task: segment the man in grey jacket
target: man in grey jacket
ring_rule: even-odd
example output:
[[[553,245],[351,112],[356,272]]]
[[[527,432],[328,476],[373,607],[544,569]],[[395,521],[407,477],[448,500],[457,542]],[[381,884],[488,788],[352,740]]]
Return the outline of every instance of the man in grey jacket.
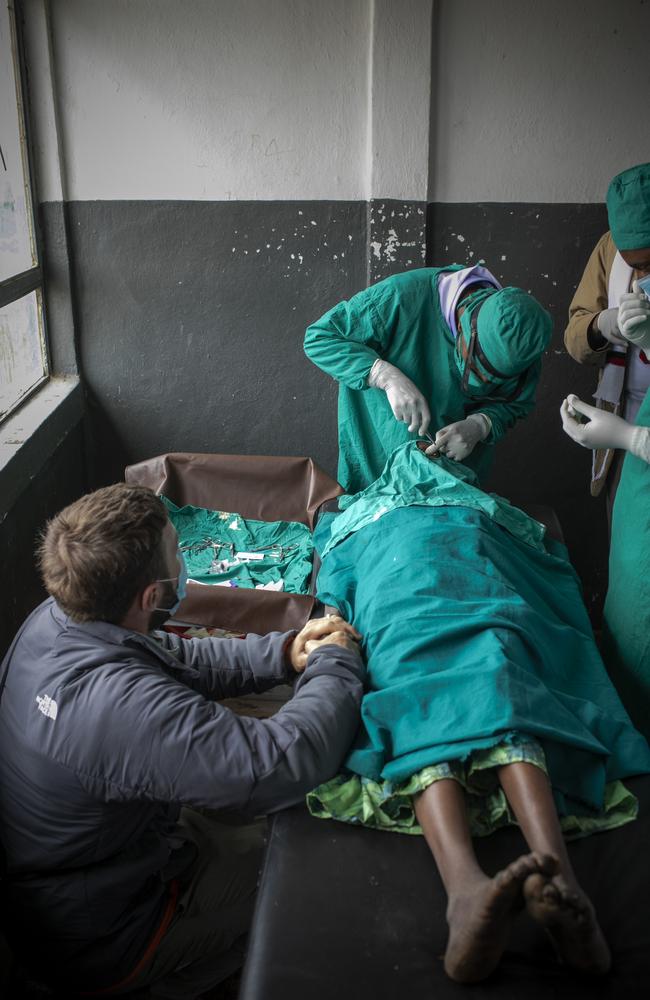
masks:
[[[235,639],[186,640],[153,631],[174,611],[184,587],[184,566],[174,529],[160,500],[147,488],[118,484],[81,498],[49,523],[40,551],[41,572],[50,597],[36,609],[21,628],[0,670],[0,839],[6,855],[5,911],[8,937],[38,959],[42,975],[71,990],[120,993],[148,984],[153,996],[194,998],[236,968],[252,911],[261,847],[259,824],[240,827],[219,823],[204,810],[260,815],[294,804],[311,788],[335,774],[356,731],[364,674],[354,629],[338,617],[312,621],[299,633],[279,633]],[[299,674],[293,698],[269,720],[237,716],[217,700],[282,684]]]

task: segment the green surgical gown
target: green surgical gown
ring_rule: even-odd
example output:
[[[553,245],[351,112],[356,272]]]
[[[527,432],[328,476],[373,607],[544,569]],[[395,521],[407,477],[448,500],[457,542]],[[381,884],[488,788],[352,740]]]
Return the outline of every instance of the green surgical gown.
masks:
[[[454,359],[454,337],[442,314],[438,292],[438,276],[441,272],[459,270],[459,264],[446,267],[416,269],[390,277],[338,304],[307,329],[304,343],[306,355],[319,367],[339,382],[338,426],[339,430],[339,481],[349,493],[355,493],[371,484],[380,475],[389,456],[395,448],[417,436],[395,419],[383,389],[367,388],[367,378],[378,357],[394,365],[412,380],[426,398],[432,415],[429,429],[431,433],[478,410],[489,415],[492,421],[492,432],[486,442],[478,444],[464,462],[482,478],[488,471],[494,444],[516,420],[527,415],[534,406],[534,395],[541,367],[540,361],[532,365],[520,396],[510,403],[477,402],[464,395],[461,389],[461,377]],[[515,387],[515,379],[498,388],[504,396]]]
[[[611,677],[635,725],[650,739],[650,465],[628,452],[625,458],[613,510],[612,531],[609,565],[609,585],[604,612],[604,640],[603,655]],[[636,424],[650,427],[650,392],[640,407]]]

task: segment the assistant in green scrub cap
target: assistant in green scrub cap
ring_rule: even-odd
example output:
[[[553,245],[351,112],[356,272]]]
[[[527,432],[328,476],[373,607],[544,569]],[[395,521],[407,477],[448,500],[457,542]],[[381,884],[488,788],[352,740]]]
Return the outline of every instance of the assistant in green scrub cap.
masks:
[[[548,345],[552,331],[552,321],[548,312],[529,294],[518,288],[505,287],[471,302],[461,318],[461,328],[465,341],[469,343],[471,315],[475,308],[480,308],[477,321],[477,331],[481,349],[491,367],[499,373],[500,379],[484,369],[485,374],[490,382],[497,384],[518,375],[537,361]],[[470,385],[480,384],[473,375],[470,379]]]
[[[619,251],[636,250],[650,248],[650,163],[645,163],[626,170],[614,177],[609,186],[607,194],[607,207],[610,230],[614,243]]]

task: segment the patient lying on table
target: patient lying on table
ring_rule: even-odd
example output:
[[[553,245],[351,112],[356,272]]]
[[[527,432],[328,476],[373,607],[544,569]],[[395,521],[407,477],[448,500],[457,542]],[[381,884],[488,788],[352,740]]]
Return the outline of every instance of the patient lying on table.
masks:
[[[637,802],[620,780],[650,770],[650,748],[628,719],[596,649],[576,577],[562,544],[545,538],[544,527],[500,498],[480,492],[469,469],[443,458],[432,463],[411,442],[394,451],[380,479],[354,498],[343,498],[339,515],[324,515],[317,528],[316,544],[322,554],[318,597],[337,608],[363,635],[369,670],[360,731],[342,773],[310,794],[308,803],[313,815],[426,836],[447,892],[449,934],[444,967],[453,980],[469,983],[483,979],[495,968],[507,944],[510,922],[521,907],[550,933],[560,961],[586,973],[605,973],[611,958],[592,905],[574,877],[564,839],[619,826],[635,818]],[[471,839],[516,821],[531,849],[491,879],[480,869]]]

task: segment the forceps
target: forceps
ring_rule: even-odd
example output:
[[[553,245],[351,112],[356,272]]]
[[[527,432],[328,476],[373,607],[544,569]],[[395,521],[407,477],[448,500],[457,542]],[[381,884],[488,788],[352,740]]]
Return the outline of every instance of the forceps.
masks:
[[[429,432],[425,432],[423,436],[429,443],[435,446],[435,441]],[[429,457],[438,457],[441,453],[438,449]]]

